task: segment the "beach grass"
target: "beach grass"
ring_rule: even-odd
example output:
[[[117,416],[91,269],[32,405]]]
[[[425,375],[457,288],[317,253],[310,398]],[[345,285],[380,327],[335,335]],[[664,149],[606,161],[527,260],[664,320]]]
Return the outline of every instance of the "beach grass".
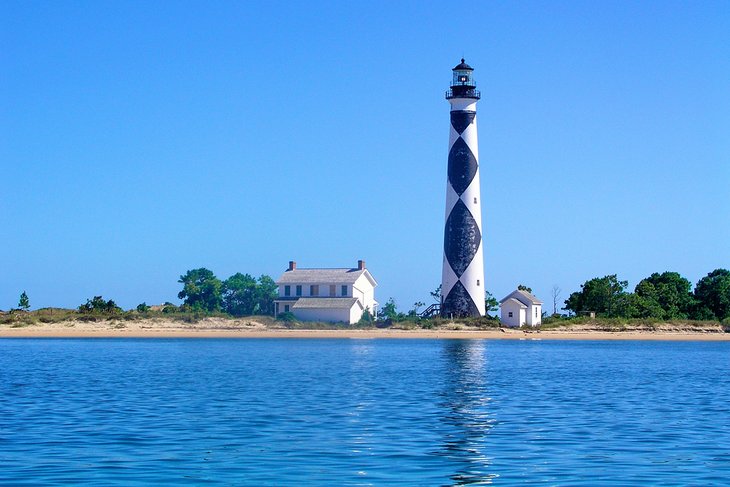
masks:
[[[538,327],[524,327],[517,329],[502,327],[498,319],[490,317],[459,319],[448,319],[437,317],[422,320],[414,315],[398,321],[363,322],[352,325],[341,323],[292,321],[278,320],[270,316],[233,317],[223,313],[210,313],[197,311],[181,312],[146,311],[142,312],[134,310],[103,313],[84,313],[74,309],[54,308],[44,308],[31,311],[14,310],[8,313],[0,313],[0,330],[28,330],[34,334],[52,336],[62,330],[80,333],[123,333],[154,334],[196,332],[222,333],[279,332],[285,333],[314,332],[341,334],[362,332],[375,335],[400,334],[419,334],[435,336],[446,333],[454,335],[479,333],[508,335],[517,333],[528,336],[565,335],[570,333],[589,335],[605,334],[626,335],[633,333],[645,335],[679,334],[688,335],[730,334],[730,322],[683,320],[664,321],[652,319],[601,318],[577,317],[549,317]]]

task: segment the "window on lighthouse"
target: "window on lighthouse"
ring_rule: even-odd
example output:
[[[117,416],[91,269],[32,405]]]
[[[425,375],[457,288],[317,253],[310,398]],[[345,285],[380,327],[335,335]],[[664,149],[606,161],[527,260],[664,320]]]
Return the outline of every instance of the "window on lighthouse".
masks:
[[[464,71],[460,71],[458,72],[454,72],[453,77],[453,85],[469,85],[471,82],[469,73]]]

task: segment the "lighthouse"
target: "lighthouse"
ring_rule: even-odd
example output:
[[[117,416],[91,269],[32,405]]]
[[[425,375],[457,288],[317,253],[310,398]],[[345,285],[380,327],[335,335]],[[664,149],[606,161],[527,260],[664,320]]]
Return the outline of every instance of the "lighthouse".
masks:
[[[450,89],[445,94],[451,106],[446,201],[441,298],[441,315],[445,317],[476,317],[485,315],[485,299],[481,207],[477,132],[476,103],[481,98],[473,78],[473,69],[461,58],[461,63],[453,68],[453,76]]]

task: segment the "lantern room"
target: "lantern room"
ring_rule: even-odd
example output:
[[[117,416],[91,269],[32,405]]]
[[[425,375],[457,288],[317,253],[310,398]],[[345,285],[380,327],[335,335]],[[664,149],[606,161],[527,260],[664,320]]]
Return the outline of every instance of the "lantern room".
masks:
[[[452,87],[457,86],[467,86],[474,87],[473,76],[472,78],[473,68],[466,64],[464,59],[462,58],[460,64],[456,66],[452,69],[453,73]]]
[[[451,87],[446,94],[446,99],[459,98],[469,98],[480,99],[480,93],[475,89],[476,85],[473,79],[473,73],[474,69],[466,63],[464,59],[462,58],[460,63],[452,69],[453,75]]]

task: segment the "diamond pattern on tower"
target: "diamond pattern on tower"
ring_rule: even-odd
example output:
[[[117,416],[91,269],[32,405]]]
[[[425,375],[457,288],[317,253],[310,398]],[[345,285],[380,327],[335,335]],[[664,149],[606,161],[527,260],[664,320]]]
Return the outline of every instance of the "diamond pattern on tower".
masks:
[[[442,310],[442,314],[445,316],[453,315],[459,317],[464,317],[479,316],[480,314],[479,310],[476,306],[468,292],[464,286],[459,280],[456,283],[443,301]]]
[[[473,122],[476,115],[476,112],[464,111],[450,111],[451,119],[451,123],[457,133],[462,134],[465,129]]]
[[[459,137],[454,143],[451,148],[448,157],[448,178],[450,183],[459,196],[465,191],[473,179],[478,169],[478,163],[475,157],[463,138]]]
[[[444,254],[442,265],[442,285],[441,292],[442,296],[447,296],[451,289],[459,279],[456,275],[448,262],[448,260]]]
[[[478,251],[481,240],[481,234],[477,223],[471,213],[461,199],[454,206],[449,215],[445,224],[444,241],[444,253],[452,269],[458,278],[462,275],[469,265]]]

